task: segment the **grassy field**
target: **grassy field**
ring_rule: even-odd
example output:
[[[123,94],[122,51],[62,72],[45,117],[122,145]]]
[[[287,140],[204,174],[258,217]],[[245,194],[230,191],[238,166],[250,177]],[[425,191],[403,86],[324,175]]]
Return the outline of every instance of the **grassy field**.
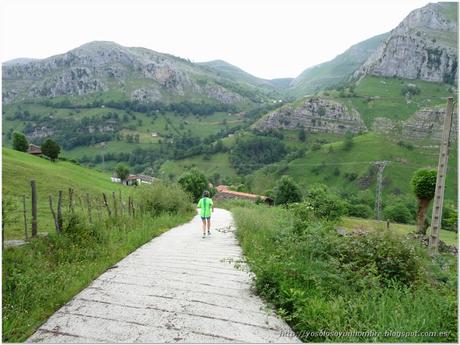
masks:
[[[168,161],[163,164],[160,170],[161,176],[167,178],[170,176],[177,178],[183,173],[189,170],[193,167],[195,167],[202,171],[208,176],[218,173],[222,177],[234,177],[237,175],[229,160],[229,156],[228,153],[218,153],[209,156],[209,160],[206,160],[203,155],[195,156],[190,158],[174,161]]]
[[[106,152],[130,152],[137,147],[146,148],[150,147],[166,136],[173,135],[180,135],[190,133],[203,139],[220,131],[243,124],[243,118],[239,115],[219,112],[203,117],[187,114],[179,115],[171,112],[159,113],[153,117],[145,113],[131,112],[126,120],[121,121],[123,129],[119,132],[123,135],[122,141],[106,141]],[[121,120],[127,112],[122,110],[106,107],[72,109],[48,107],[43,105],[27,103],[5,105],[3,121],[3,145],[12,146],[6,135],[11,129],[22,131],[28,122],[20,120],[11,120],[16,112],[28,111],[31,115],[50,116],[50,119],[61,118],[81,120],[83,118],[101,117],[109,113],[116,113]],[[85,155],[91,158],[101,153],[101,147],[96,145],[74,147],[73,149],[63,151],[63,156],[77,160]],[[139,143],[127,143],[126,135],[139,135]]]
[[[102,273],[144,243],[174,226],[185,222],[193,217],[194,211],[188,197],[179,187],[158,182],[151,186],[129,187],[110,182],[110,175],[62,161],[54,163],[42,158],[3,148],[3,205],[5,228],[5,239],[24,239],[22,211],[22,195],[27,195],[27,211],[29,234],[31,226],[30,180],[35,179],[37,183],[38,205],[38,232],[47,232],[49,236],[41,236],[31,239],[23,246],[4,249],[2,259],[2,299],[3,303],[2,338],[4,342],[23,342],[55,311]],[[63,206],[63,223],[61,234],[56,234],[48,202],[48,195],[53,195],[56,208],[58,190],[64,191]],[[136,211],[135,216],[129,215],[126,207],[121,212],[118,201],[119,191],[122,195],[125,203],[128,195],[133,197]],[[69,186],[75,190],[75,205],[73,213],[68,208],[69,197],[67,193]],[[109,196],[108,202],[113,213],[110,218],[102,203],[102,192]],[[91,194],[91,221],[85,201],[86,193]],[[111,195],[112,190],[116,192],[118,206],[116,215]],[[149,201],[153,199],[158,201],[153,206]]]
[[[393,193],[405,194],[410,193],[410,181],[414,172],[419,168],[426,167],[436,167],[438,158],[438,149],[420,148],[409,149],[388,141],[385,137],[372,132],[353,138],[354,144],[350,150],[343,150],[341,141],[322,145],[320,149],[307,152],[305,157],[294,160],[288,163],[284,162],[279,162],[258,171],[248,177],[253,191],[257,193],[262,193],[266,190],[273,187],[280,176],[285,174],[293,177],[304,189],[314,183],[323,183],[334,189],[355,192],[369,188],[374,191],[376,180],[375,173],[369,173],[370,162],[385,160],[391,161],[384,172],[384,196]],[[457,190],[457,151],[453,146],[450,156],[446,192],[446,199],[456,200]],[[360,187],[360,177],[370,176],[369,185]],[[358,177],[351,182],[345,175],[355,173]]]
[[[367,76],[357,83],[355,90],[356,97],[346,98],[341,98],[339,92],[329,92],[331,96],[340,98],[340,101],[356,108],[360,114],[366,125],[370,128],[375,117],[384,117],[393,120],[406,120],[417,110],[424,107],[429,107],[441,104],[446,104],[447,96],[455,96],[456,94],[451,85],[440,83],[435,83],[418,80],[408,80],[393,78]],[[420,89],[420,93],[408,99],[400,92],[406,84],[416,85]]]
[[[226,204],[232,210],[237,227],[237,236],[249,265],[255,274],[255,287],[258,294],[276,307],[277,313],[285,319],[303,342],[457,342],[457,258],[450,255],[441,255],[434,260],[429,259],[425,248],[421,248],[416,241],[405,240],[396,233],[371,232],[369,236],[341,237],[335,231],[334,226],[321,221],[313,221],[307,225],[297,226],[293,214],[284,208],[262,206],[241,202]],[[437,332],[436,336],[427,336],[422,332]],[[398,336],[397,332],[411,332],[406,336]],[[341,336],[336,332],[355,332]],[[320,331],[329,331],[333,333],[325,334]],[[375,334],[364,333],[371,331]]]
[[[5,239],[11,239],[24,238],[24,229],[22,207],[22,196],[25,194],[29,232],[31,224],[31,192],[30,181],[35,180],[37,185],[38,205],[38,232],[54,232],[54,225],[49,205],[48,196],[52,194],[55,208],[57,201],[58,191],[62,189],[64,197],[63,204],[66,208],[68,204],[68,188],[74,188],[76,195],[76,202],[80,204],[80,198],[85,199],[88,192],[92,198],[99,198],[99,203],[103,192],[109,194],[121,191],[125,197],[133,192],[133,188],[112,183],[109,174],[82,167],[69,162],[60,161],[53,163],[43,158],[39,158],[28,154],[4,148],[2,149],[3,179],[2,193],[4,201],[11,200],[13,206],[6,215],[8,219],[5,230]]]
[[[386,231],[386,222],[368,219],[345,217],[340,224],[342,226],[348,231],[359,230],[359,229],[364,230],[377,231],[382,232]],[[390,231],[394,232],[400,235],[404,235],[411,232],[415,232],[416,228],[415,225],[392,223],[390,223]],[[453,245],[458,247],[458,235],[456,232],[444,230],[441,230],[440,239],[449,245]]]

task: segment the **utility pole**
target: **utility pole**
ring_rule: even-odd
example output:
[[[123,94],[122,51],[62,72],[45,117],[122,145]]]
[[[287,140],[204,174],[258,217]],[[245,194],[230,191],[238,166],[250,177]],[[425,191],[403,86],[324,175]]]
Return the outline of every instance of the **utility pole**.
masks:
[[[383,172],[385,168],[385,166],[390,162],[386,161],[377,161],[373,163],[378,167],[377,176],[376,196],[375,211],[376,219],[381,221],[381,207],[382,199],[383,177]]]
[[[439,238],[440,226],[441,228],[442,210],[444,197],[445,183],[447,171],[448,153],[453,116],[453,97],[449,97],[448,99],[442,137],[442,141],[440,147],[439,161],[438,165],[437,174],[436,186],[433,206],[431,226],[431,234],[429,244],[429,251],[432,256],[438,253]]]

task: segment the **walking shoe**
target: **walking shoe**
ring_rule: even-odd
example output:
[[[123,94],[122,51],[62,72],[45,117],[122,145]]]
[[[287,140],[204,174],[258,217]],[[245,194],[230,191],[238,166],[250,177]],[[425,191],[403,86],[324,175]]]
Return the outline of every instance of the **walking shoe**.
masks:
[[[208,236],[212,235],[211,234],[210,231],[207,232]]]
[[[203,234],[202,237],[203,239],[206,238],[206,234]]]

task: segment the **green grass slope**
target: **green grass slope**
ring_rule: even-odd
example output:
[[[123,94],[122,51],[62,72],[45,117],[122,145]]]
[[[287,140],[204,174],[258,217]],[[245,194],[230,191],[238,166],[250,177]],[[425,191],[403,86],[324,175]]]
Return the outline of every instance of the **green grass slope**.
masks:
[[[410,180],[413,174],[418,168],[427,167],[436,167],[438,160],[438,148],[431,148],[415,147],[411,149],[400,146],[383,136],[371,132],[354,138],[354,143],[351,149],[346,152],[342,147],[342,140],[322,145],[320,149],[310,151],[302,158],[296,159],[288,163],[280,162],[257,171],[248,178],[253,191],[257,193],[262,193],[275,185],[277,180],[283,175],[291,175],[300,185],[305,188],[314,183],[323,183],[337,190],[356,192],[367,189],[375,191],[376,175],[370,162],[384,160],[392,161],[384,170],[384,196],[391,194],[411,194]],[[457,192],[457,150],[453,146],[450,153],[449,168],[446,190],[446,198],[456,202]],[[353,173],[357,175],[356,180],[350,181],[346,176]]]
[[[291,82],[291,88],[289,94],[297,97],[307,95],[344,81],[370,56],[385,39],[389,35],[386,33],[371,38],[356,44],[332,60],[307,69]]]
[[[452,86],[448,84],[428,82],[419,80],[408,80],[397,78],[391,78],[371,76],[366,76],[357,83],[354,92],[354,96],[350,96],[346,89],[343,93],[335,91],[330,91],[322,94],[337,98],[342,102],[357,109],[366,125],[371,128],[374,118],[379,117],[389,118],[394,121],[401,121],[406,120],[418,110],[422,108],[445,104],[448,96],[456,96],[456,90]],[[403,88],[410,84],[414,85],[420,90],[419,94],[407,97],[402,93]]]
[[[2,192],[4,201],[10,200],[13,204],[13,208],[6,213],[7,221],[5,235],[6,239],[24,238],[24,231],[22,207],[22,196],[26,195],[26,203],[29,233],[31,221],[31,188],[30,181],[35,180],[37,185],[38,205],[38,232],[44,232],[55,231],[48,199],[49,195],[53,195],[54,207],[56,207],[58,191],[63,191],[64,197],[63,207],[68,206],[68,188],[75,189],[76,202],[80,203],[80,198],[85,200],[87,192],[93,197],[101,198],[103,192],[109,195],[113,191],[121,191],[125,194],[132,192],[130,188],[111,182],[109,174],[79,166],[69,162],[61,161],[53,163],[45,159],[9,149],[2,148],[3,182]]]

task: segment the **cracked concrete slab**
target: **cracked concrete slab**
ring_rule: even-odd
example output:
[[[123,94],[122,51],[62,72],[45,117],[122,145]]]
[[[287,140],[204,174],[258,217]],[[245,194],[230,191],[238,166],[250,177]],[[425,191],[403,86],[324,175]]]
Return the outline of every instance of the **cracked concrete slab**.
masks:
[[[237,269],[234,264],[243,257],[235,236],[232,215],[228,211],[216,209],[213,215],[212,236],[201,239],[201,222],[198,216],[188,223],[174,228],[147,243],[105,272],[54,314],[29,338],[26,342],[65,343],[211,343],[301,343],[296,337],[285,337],[281,334],[292,334],[288,325],[283,321],[251,291],[252,274],[245,268]]]

